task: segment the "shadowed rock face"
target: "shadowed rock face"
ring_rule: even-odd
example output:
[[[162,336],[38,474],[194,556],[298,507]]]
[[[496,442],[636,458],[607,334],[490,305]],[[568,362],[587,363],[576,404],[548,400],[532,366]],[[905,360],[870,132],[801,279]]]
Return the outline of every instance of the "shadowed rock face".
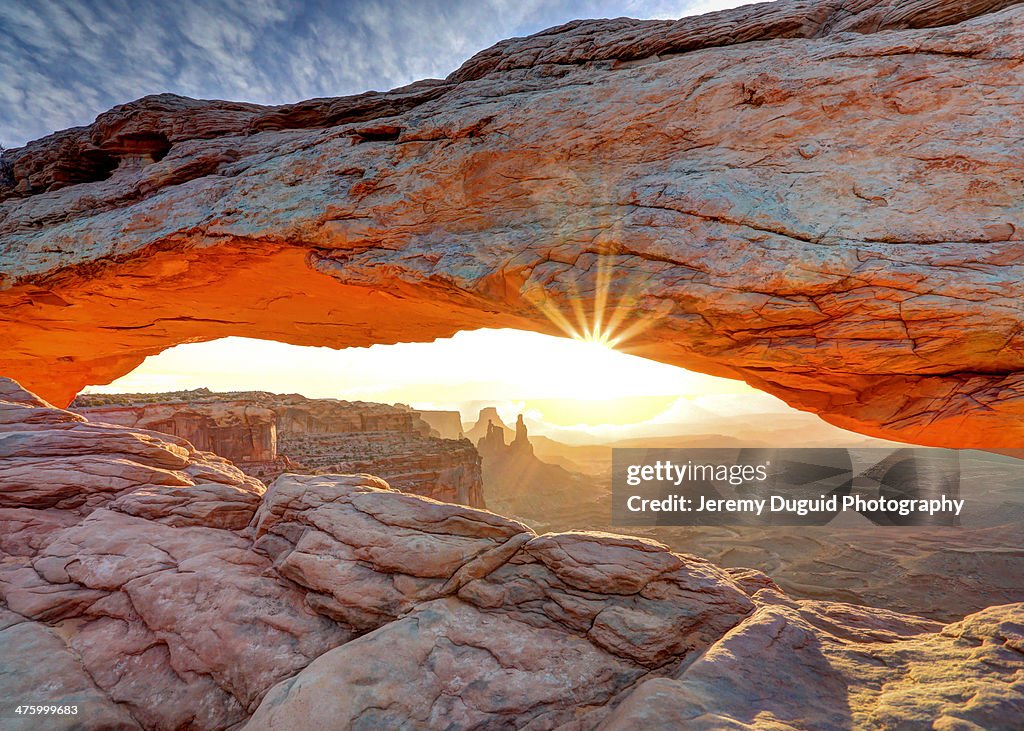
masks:
[[[0,370],[64,405],[84,384],[107,382],[173,343],[236,335],[339,347],[433,338],[484,325],[559,331],[544,315],[582,296],[588,312],[606,285],[611,303],[629,305],[619,329],[633,333],[624,349],[695,370],[742,379],[844,427],[879,436],[942,446],[1017,447],[1024,436],[1024,340],[1020,337],[1024,177],[1020,159],[1024,7],[1006,2],[780,2],[673,22],[585,21],[501,44],[476,56],[450,77],[391,92],[272,108],[158,96],[113,109],[89,127],[59,133],[9,153],[14,179],[0,204],[0,303],[6,340]]]
[[[1024,669],[1024,604],[990,608],[951,625],[866,607],[788,598],[765,574],[747,569],[724,570],[698,557],[672,553],[658,542],[603,533],[568,532],[538,535],[522,524],[492,513],[398,492],[371,475],[282,475],[267,491],[219,463],[219,481],[188,480],[210,457],[139,430],[85,422],[0,378],[0,618],[0,709],[7,729],[38,728],[36,719],[19,719],[7,705],[45,686],[49,703],[79,705],[80,717],[58,717],[52,728],[196,729],[389,728],[501,729],[772,728],[1015,728],[1024,707],[1020,676]],[[25,493],[16,475],[37,463],[28,453],[44,454],[65,477],[62,503],[53,503],[48,474],[39,473],[37,492]],[[116,496],[90,478],[84,460],[104,465],[108,483],[132,482]],[[183,473],[176,485],[157,480],[157,467]],[[228,505],[228,493],[235,493],[230,521],[214,508]]]

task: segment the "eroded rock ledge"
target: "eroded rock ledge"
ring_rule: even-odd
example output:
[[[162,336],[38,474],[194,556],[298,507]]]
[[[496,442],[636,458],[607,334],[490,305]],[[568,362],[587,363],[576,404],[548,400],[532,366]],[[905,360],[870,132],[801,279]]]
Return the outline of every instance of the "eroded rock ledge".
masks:
[[[159,96],[116,108],[85,128],[59,133],[10,154],[15,179],[0,203],[0,312],[7,341],[0,368],[63,406],[84,384],[107,382],[172,344],[235,334],[338,347],[439,337],[485,325],[559,331],[543,314],[582,297],[589,312],[605,284],[612,302],[628,304],[623,330],[635,326],[627,350],[712,374],[741,378],[844,427],[879,436],[941,446],[1018,447],[1024,437],[1021,319],[1022,183],[1024,7],[1002,1],[836,2],[826,0],[753,6],[675,22],[585,21],[503,43],[476,56],[450,77],[389,92],[275,108]]]
[[[1024,670],[1024,604],[993,607],[951,625],[854,605],[790,599],[759,571],[721,568],[650,541],[600,533],[555,533],[538,536],[520,523],[483,511],[398,492],[371,476],[281,476],[266,492],[229,467],[180,443],[136,430],[88,422],[51,406],[9,381],[0,381],[0,651],[7,662],[0,676],[0,696],[5,704],[47,685],[47,703],[80,705],[81,716],[64,718],[67,728],[203,729],[364,728],[534,729],[951,727],[968,723],[989,729],[1010,729],[1024,710],[1019,677]],[[35,492],[28,493],[17,476],[41,460],[50,460],[52,473],[36,471]],[[93,482],[85,464],[102,464],[113,493]],[[58,493],[48,484],[58,471],[66,475]],[[232,505],[230,520],[212,506]],[[183,478],[203,473],[211,483]]]
[[[171,433],[227,458],[246,473],[268,482],[285,472],[304,474],[373,472],[398,489],[444,501],[485,508],[480,456],[469,441],[436,438],[430,425],[412,409],[383,404],[307,398],[297,394],[275,394],[261,391],[221,393],[201,389],[161,394],[79,395],[69,408],[95,421]]]

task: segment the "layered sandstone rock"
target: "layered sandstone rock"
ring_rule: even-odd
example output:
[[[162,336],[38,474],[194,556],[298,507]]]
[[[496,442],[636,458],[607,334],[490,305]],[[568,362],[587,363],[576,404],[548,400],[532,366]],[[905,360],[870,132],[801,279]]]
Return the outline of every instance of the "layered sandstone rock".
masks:
[[[28,494],[0,474],[0,496],[17,495],[17,507],[0,508],[0,648],[6,661],[0,676],[0,714],[7,729],[37,728],[36,719],[16,716],[11,706],[45,687],[47,704],[77,704],[78,716],[56,718],[53,728],[100,729],[469,728],[789,728],[875,727],[1012,729],[1024,708],[1023,604],[995,607],[948,626],[906,615],[830,602],[794,601],[758,571],[721,569],[695,556],[675,554],[653,541],[601,533],[534,533],[524,525],[488,512],[402,493],[371,475],[281,476],[264,495],[250,480],[142,486],[113,498],[88,476],[55,505],[47,489]],[[69,485],[84,455],[110,466],[111,479],[138,480],[133,464],[153,463],[155,452],[125,452],[124,435],[157,437],[123,427],[94,424],[51,406],[7,380],[0,382],[3,435],[18,435],[17,449],[2,453],[4,467],[31,464],[34,445],[64,467]],[[228,489],[255,494],[254,501],[234,500],[230,522],[209,509]],[[171,457],[189,460],[181,475],[204,458],[183,440],[164,449]],[[93,430],[87,447],[75,434],[83,424]],[[241,475],[218,462],[223,475]]]
[[[266,488],[220,457],[195,450],[189,442],[164,434],[85,421],[84,417],[56,409],[3,378],[0,383],[0,608],[3,619],[0,643],[11,662],[1,675],[4,727],[32,728],[36,720],[14,715],[13,704],[35,702],[44,688],[49,704],[79,704],[79,715],[56,720],[71,728],[225,728],[247,717],[268,686],[303,668],[314,657],[352,636],[345,629],[305,608],[302,594],[272,573],[269,559],[251,551],[249,539],[236,532],[248,526]]]
[[[200,486],[219,502],[256,504],[265,487],[216,454],[196,450],[190,443],[167,434],[88,422],[84,417],[54,407],[26,391],[9,379],[0,378],[0,482],[0,509],[53,508],[85,515],[116,500],[138,500],[144,495],[162,492],[179,505],[186,505],[192,493],[174,493],[179,488]]]
[[[113,400],[102,396],[97,397],[81,396],[70,406],[74,411],[96,421],[133,427],[138,427],[182,437],[198,448],[218,454],[236,463],[273,463],[277,457],[277,431],[276,416],[273,411],[254,403],[230,399],[206,403],[187,401],[174,402],[173,397],[164,402],[144,403],[135,402],[122,405],[89,405]]]
[[[262,392],[215,393],[203,388],[190,391],[158,394],[105,394],[81,395],[71,404],[74,411],[91,419],[170,433],[229,458],[248,474],[271,481],[285,471],[303,473],[371,473],[383,477],[395,488],[440,500],[485,507],[479,456],[470,442],[432,437],[433,428],[415,411],[405,407],[330,399],[310,399],[299,395]]]
[[[399,90],[271,108],[158,95],[113,109],[85,128],[61,132],[8,154],[14,178],[0,202],[0,302],[7,341],[0,368],[63,405],[85,384],[107,382],[172,344],[235,334],[338,347],[433,338],[476,326],[515,327],[554,332],[580,301],[588,318],[606,301],[624,312],[618,327],[632,352],[704,372],[741,378],[844,427],[886,437],[942,446],[1017,447],[1022,439],[1021,239],[1024,234],[1019,67],[1024,54],[1024,8],[1007,0],[815,1],[762,4],[678,21],[585,21],[503,43],[474,57],[446,80],[422,82]]]

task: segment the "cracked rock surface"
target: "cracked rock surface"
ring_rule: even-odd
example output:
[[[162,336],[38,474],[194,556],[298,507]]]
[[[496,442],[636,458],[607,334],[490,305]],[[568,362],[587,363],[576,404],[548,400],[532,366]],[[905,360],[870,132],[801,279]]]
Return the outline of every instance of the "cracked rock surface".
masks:
[[[0,543],[0,704],[41,701],[80,706],[80,716],[55,717],[53,728],[228,729],[360,728],[631,729],[1014,728],[1024,709],[1024,604],[992,607],[949,625],[893,612],[832,602],[792,600],[760,571],[721,568],[694,556],[676,554],[654,541],[602,533],[572,532],[537,535],[520,523],[489,512],[402,493],[370,475],[282,475],[269,489],[183,440],[84,420],[0,379],[0,502]],[[54,463],[27,491],[23,475],[38,453]],[[19,718],[0,706],[5,729],[34,728],[35,719]],[[105,488],[96,475],[104,475],[117,489]],[[97,470],[80,470],[86,457]],[[61,473],[58,491],[48,485]]]
[[[558,331],[547,315],[581,298],[588,313],[607,286],[611,304],[624,306],[625,350],[714,375],[740,378],[842,427],[888,438],[938,446],[1014,448],[1024,439],[1024,339],[1021,333],[1024,103],[1024,6],[1004,0],[784,0],[675,21],[586,20],[500,44],[477,55],[445,80],[427,80],[393,91],[273,107],[156,96],[114,108],[86,127],[61,132],[8,153],[14,184],[0,190],[0,320],[6,336],[0,371],[63,406],[86,384],[108,382],[176,343],[234,335],[338,347],[430,339],[481,326]]]

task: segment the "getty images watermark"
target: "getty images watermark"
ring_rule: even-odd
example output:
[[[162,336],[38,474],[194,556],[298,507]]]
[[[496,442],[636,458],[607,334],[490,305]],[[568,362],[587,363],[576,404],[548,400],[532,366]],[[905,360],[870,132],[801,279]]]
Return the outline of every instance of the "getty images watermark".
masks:
[[[613,449],[613,524],[621,525],[790,525],[868,524],[887,525],[958,525],[966,502],[960,495],[961,466],[957,451],[921,448],[898,448],[824,449]]]

